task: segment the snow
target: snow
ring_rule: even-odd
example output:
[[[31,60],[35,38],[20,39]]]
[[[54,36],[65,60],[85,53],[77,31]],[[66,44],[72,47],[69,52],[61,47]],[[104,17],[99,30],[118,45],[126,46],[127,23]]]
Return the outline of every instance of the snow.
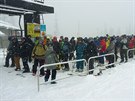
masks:
[[[58,71],[57,78],[57,79],[64,77],[65,77],[65,79],[57,80],[57,84],[53,85],[49,83],[44,84],[44,78],[40,76],[40,90],[38,93],[37,86],[37,77],[32,75],[31,73],[23,74],[25,77],[20,76],[15,74],[20,73],[22,72],[18,71],[14,71],[14,68],[8,67],[10,68],[3,67],[4,63],[3,50],[2,48],[0,51],[1,66],[0,67],[0,101],[135,101],[135,79],[134,75],[135,71],[135,59],[131,60],[130,60],[126,63],[121,64],[117,64],[115,68],[108,69],[103,71],[103,74],[100,76],[92,76],[94,75],[83,76],[67,75],[67,72]],[[32,62],[28,65],[32,66]]]
[[[18,27],[14,26],[11,24],[7,22],[3,21],[0,20],[0,28],[1,28],[14,29],[20,29]]]
[[[4,33],[0,31],[0,36],[6,36],[5,33]]]

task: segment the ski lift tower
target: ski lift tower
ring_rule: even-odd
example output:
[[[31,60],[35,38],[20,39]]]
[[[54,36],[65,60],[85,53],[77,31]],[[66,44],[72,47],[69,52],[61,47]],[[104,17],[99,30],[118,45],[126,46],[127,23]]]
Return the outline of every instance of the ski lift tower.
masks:
[[[44,0],[30,0],[32,1],[28,0],[30,1],[26,0],[0,0],[0,14],[6,14],[14,16],[16,16],[16,15],[20,16],[19,19],[19,24],[21,32],[22,35],[22,29],[20,21],[21,23],[21,18],[23,14],[24,17],[24,32],[26,37],[27,35],[27,23],[36,23],[40,24],[40,14],[50,14],[54,13],[54,8],[49,6],[44,5]]]

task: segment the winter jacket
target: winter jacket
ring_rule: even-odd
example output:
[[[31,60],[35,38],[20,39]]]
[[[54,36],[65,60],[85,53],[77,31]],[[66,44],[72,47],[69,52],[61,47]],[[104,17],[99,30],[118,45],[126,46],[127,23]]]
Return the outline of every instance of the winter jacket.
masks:
[[[134,40],[132,38],[129,42],[128,47],[129,48],[131,49],[134,48]]]
[[[84,57],[84,53],[86,46],[82,41],[81,43],[77,43],[76,48],[75,46],[76,54],[77,59],[83,59]]]
[[[47,38],[45,37],[43,41],[43,45],[47,45]]]
[[[97,54],[97,48],[93,41],[91,42],[89,42],[86,47],[86,59],[88,60],[90,57],[98,55]]]
[[[32,53],[32,57],[39,59],[44,59],[45,53],[47,49],[47,46],[45,45],[40,44],[36,45],[33,49]]]
[[[26,40],[30,47],[28,48],[33,49],[34,45],[35,45],[33,41],[29,38],[26,38]]]
[[[20,46],[18,42],[19,41],[15,41],[14,43],[13,41],[13,52],[14,54],[12,55],[16,56],[20,56]]]
[[[8,54],[13,55],[14,54],[13,51],[13,43],[14,42],[10,41],[7,49]]]
[[[62,53],[64,54],[68,54],[70,52],[71,48],[71,46],[69,42],[65,41],[64,42],[64,43],[62,47]]]
[[[107,53],[114,53],[115,51],[115,40],[114,40],[110,42],[110,44],[106,50]]]
[[[102,39],[100,42],[100,51],[101,53],[105,53],[106,51],[106,44],[105,39]]]
[[[20,49],[20,55],[23,59],[23,57],[28,57],[29,55],[29,48],[31,47],[28,42],[27,43],[26,41],[22,43]]]
[[[49,46],[46,51],[45,56],[45,64],[50,64],[59,62],[58,61],[58,59],[54,50],[53,51],[53,47]],[[47,67],[47,69],[56,69],[56,65],[52,66]]]
[[[110,44],[110,39],[107,39],[106,44],[106,48],[108,48]]]
[[[124,49],[128,49],[128,42],[126,38],[123,38],[121,41],[121,48]]]
[[[53,41],[53,49],[56,53],[57,54],[61,53],[60,52],[60,45],[58,41]]]
[[[74,39],[71,39],[70,42],[71,47],[70,52],[74,52],[75,51],[75,47],[76,43]]]

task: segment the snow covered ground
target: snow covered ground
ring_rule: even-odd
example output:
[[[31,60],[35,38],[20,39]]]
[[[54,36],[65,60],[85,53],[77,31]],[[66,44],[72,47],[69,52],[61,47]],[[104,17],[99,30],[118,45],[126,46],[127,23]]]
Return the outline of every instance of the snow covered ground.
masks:
[[[66,79],[63,79],[56,82],[58,83],[54,85],[47,83],[49,84],[44,84],[44,79],[42,76],[40,79],[40,92],[37,91],[37,78],[36,76],[32,76],[31,73],[24,74],[25,78],[19,75],[15,75],[22,72],[18,71],[14,71],[14,68],[8,67],[10,68],[3,67],[4,63],[4,59],[2,50],[1,49],[0,56],[0,101],[135,101],[135,60],[129,60],[129,62],[121,64],[121,65],[117,64],[115,68],[104,70],[102,75],[100,76],[95,76],[91,75],[85,76],[71,76],[66,74],[68,73],[60,71],[59,70],[57,77],[57,79],[62,77],[66,77]],[[32,66],[32,64],[29,65]]]

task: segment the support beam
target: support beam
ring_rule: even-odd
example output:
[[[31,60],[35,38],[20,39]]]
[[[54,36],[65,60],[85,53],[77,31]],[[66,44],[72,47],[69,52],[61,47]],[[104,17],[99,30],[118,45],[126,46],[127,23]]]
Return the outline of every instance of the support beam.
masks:
[[[15,7],[20,8],[31,10],[33,10],[41,14],[48,13],[54,13],[54,8],[49,6],[45,6],[44,4],[39,4],[35,3],[22,0],[2,0],[0,3],[1,4],[8,5],[6,6],[11,6]]]

